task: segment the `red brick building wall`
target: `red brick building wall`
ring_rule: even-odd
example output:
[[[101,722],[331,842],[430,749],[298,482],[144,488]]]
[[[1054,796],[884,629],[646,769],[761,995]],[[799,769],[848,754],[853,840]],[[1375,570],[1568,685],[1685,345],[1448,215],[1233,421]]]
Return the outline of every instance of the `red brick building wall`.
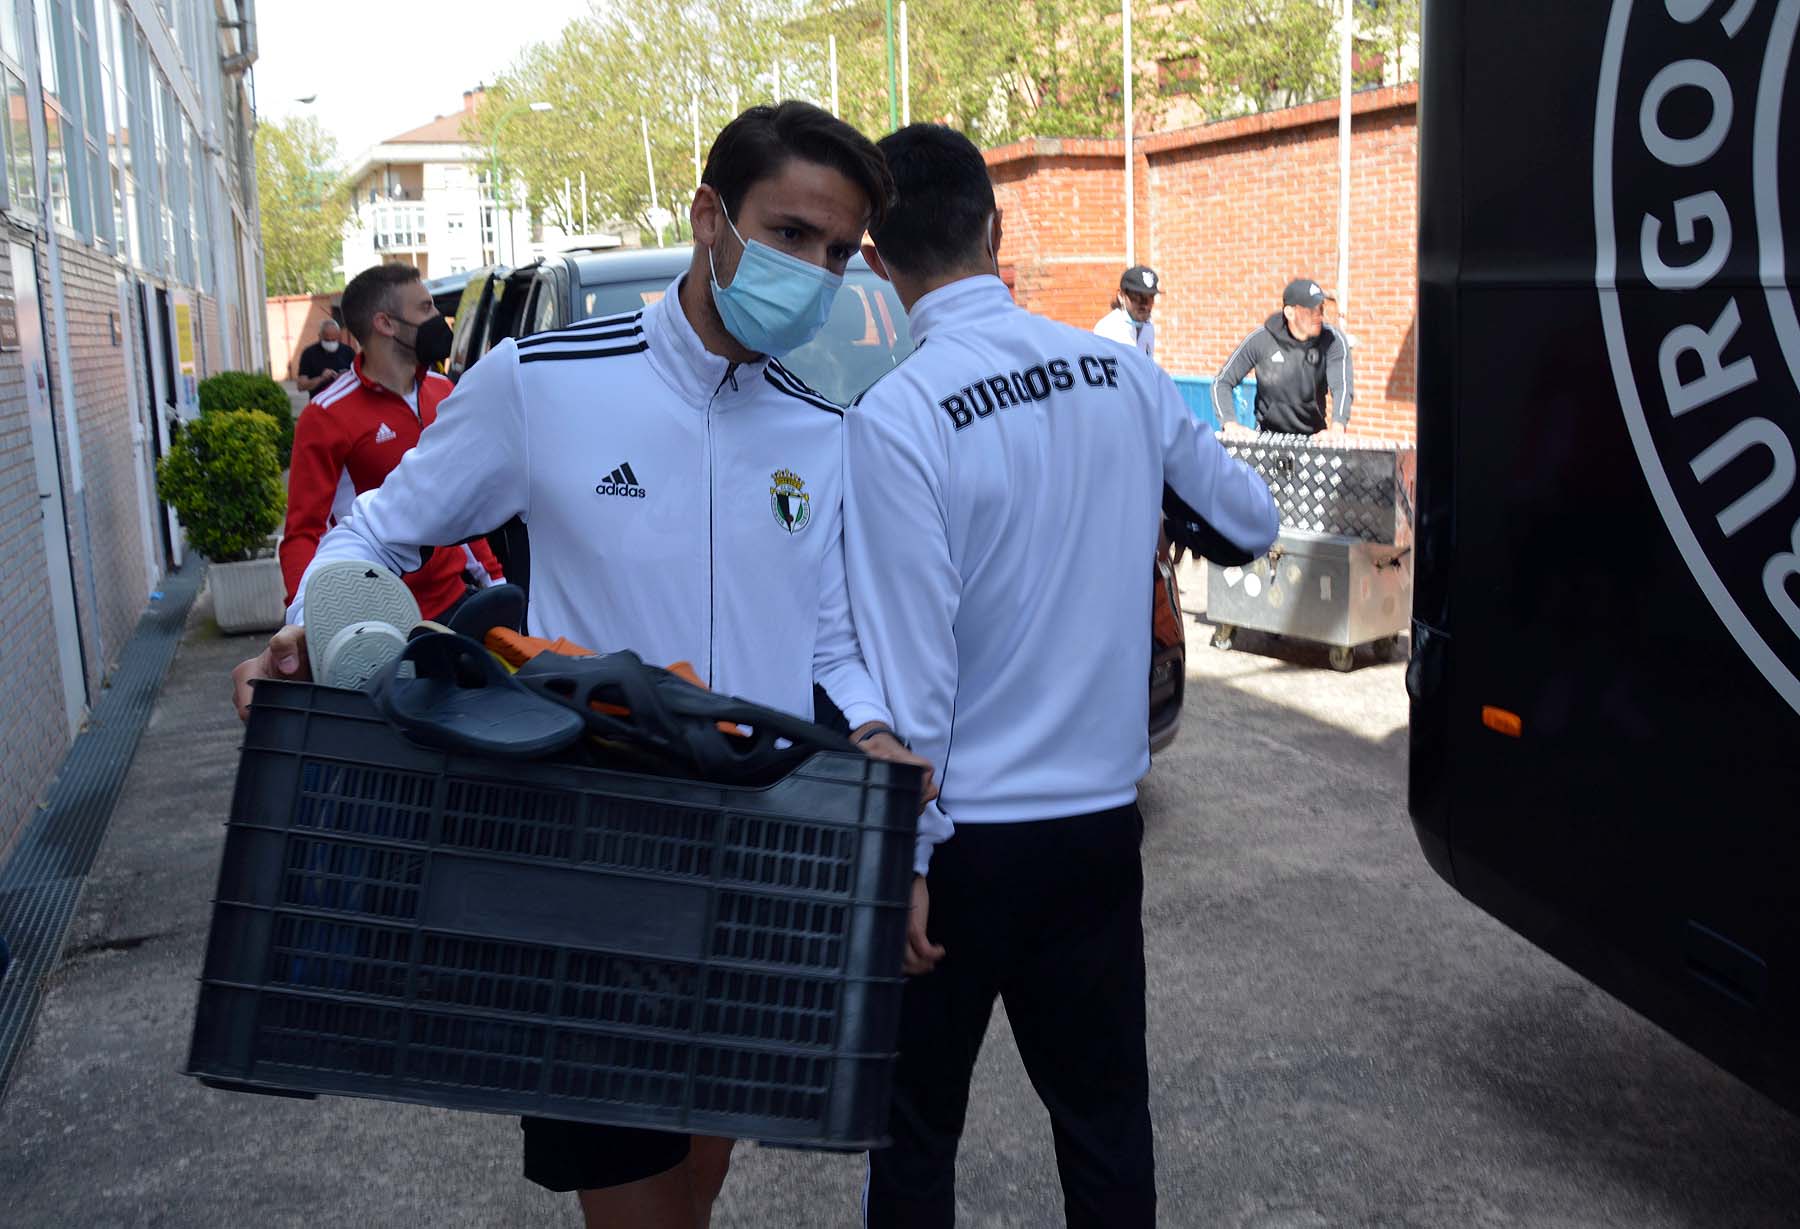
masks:
[[[334,299],[341,296],[320,294],[269,297],[265,304],[268,372],[276,380],[291,380],[296,377],[299,355],[318,338],[319,327],[330,314]]]
[[[1212,376],[1251,330],[1279,308],[1281,289],[1291,277],[1311,276],[1330,289],[1337,276],[1337,102],[1331,101],[1138,139],[1136,183],[1136,261],[1156,268],[1166,287],[1156,312],[1158,362],[1174,375]],[[1415,426],[1416,172],[1416,86],[1359,93],[1353,101],[1350,280],[1346,329],[1357,340],[1354,427],[1359,434],[1411,440]],[[1080,327],[1091,327],[1108,309],[1125,261],[1123,142],[1038,139],[989,150],[987,156],[1003,215],[1002,267],[1022,305]]]

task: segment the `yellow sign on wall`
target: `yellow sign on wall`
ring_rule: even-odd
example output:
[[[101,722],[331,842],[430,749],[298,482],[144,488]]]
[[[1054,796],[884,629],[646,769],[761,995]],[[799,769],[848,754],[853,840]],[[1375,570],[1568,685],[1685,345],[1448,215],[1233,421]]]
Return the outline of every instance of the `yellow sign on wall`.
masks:
[[[187,302],[177,302],[174,308],[176,341],[178,364],[181,374],[190,376],[197,375],[197,362],[191,304]]]

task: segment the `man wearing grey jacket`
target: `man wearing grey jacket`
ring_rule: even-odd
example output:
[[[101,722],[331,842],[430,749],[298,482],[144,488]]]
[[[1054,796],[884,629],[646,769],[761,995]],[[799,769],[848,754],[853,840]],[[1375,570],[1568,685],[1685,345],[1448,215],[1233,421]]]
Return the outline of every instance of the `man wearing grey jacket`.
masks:
[[[1313,280],[1299,277],[1285,287],[1282,308],[1243,341],[1215,377],[1212,388],[1213,405],[1222,427],[1234,423],[1232,390],[1254,370],[1257,378],[1255,409],[1258,429],[1274,433],[1311,435],[1328,429],[1342,433],[1349,421],[1354,393],[1349,338],[1324,321],[1324,302],[1332,297]],[[1330,391],[1331,415],[1327,418],[1326,395]]]

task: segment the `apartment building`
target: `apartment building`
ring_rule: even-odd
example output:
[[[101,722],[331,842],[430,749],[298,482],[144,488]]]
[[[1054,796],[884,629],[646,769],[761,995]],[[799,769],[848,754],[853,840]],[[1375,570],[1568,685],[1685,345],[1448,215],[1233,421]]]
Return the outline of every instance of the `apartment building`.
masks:
[[[0,78],[9,114],[0,134],[0,538],[12,579],[0,592],[0,860],[4,858],[107,679],[153,590],[184,555],[179,525],[156,497],[154,467],[176,422],[197,412],[197,384],[215,371],[263,366],[263,273],[250,136],[254,119],[246,77],[256,57],[254,0],[0,0]]]
[[[617,235],[574,236],[534,218],[525,205],[524,185],[512,180],[493,181],[489,149],[465,142],[461,125],[482,101],[480,89],[464,92],[461,109],[376,144],[357,157],[350,170],[353,210],[344,239],[342,270],[345,280],[377,262],[413,264],[427,280],[493,264],[520,265],[572,246],[619,246]]]

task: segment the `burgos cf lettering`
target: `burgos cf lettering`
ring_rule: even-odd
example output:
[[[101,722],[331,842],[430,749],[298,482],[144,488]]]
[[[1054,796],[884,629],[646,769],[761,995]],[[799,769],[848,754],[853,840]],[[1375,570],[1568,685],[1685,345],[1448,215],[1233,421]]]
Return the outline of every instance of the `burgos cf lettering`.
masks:
[[[987,419],[1000,410],[1050,400],[1054,393],[1071,391],[1075,386],[1074,369],[1078,367],[1087,386],[1097,388],[1118,388],[1118,362],[1117,358],[1085,355],[1075,359],[1055,358],[1020,371],[1000,372],[973,382],[937,402],[940,408],[950,419],[956,431],[964,430],[978,419]]]
[[[1593,173],[1597,248],[1596,281],[1611,367],[1636,454],[1674,544],[1716,613],[1751,662],[1787,702],[1800,712],[1800,468],[1800,317],[1789,285],[1787,241],[1800,229],[1786,212],[1800,193],[1800,131],[1782,133],[1800,26],[1800,0],[1613,0],[1601,65]]]

